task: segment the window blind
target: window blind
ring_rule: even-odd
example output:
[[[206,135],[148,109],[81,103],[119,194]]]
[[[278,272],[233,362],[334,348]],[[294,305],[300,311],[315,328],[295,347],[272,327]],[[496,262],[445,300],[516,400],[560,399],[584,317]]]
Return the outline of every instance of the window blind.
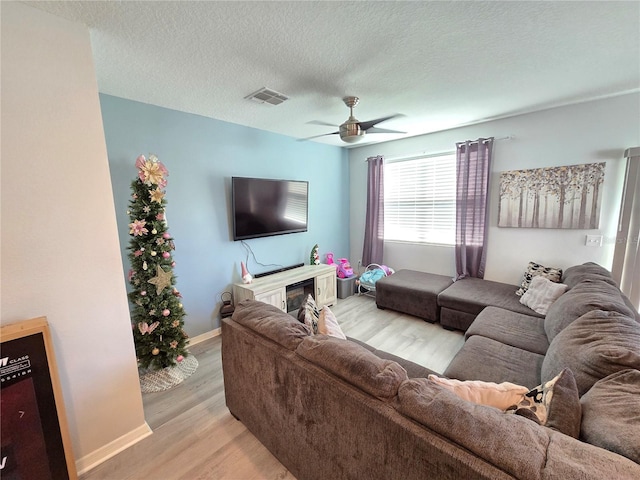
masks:
[[[456,164],[455,153],[446,154],[385,163],[384,174],[384,239],[388,240],[453,245],[455,241]]]

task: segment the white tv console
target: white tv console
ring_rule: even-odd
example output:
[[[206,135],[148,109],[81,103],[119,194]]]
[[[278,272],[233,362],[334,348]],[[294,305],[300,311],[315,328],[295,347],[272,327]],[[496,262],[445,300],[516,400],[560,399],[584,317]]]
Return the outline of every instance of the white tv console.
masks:
[[[334,266],[322,264],[320,265],[306,265],[255,279],[249,284],[239,283],[233,284],[233,294],[235,303],[248,299],[258,300],[273,305],[286,312],[287,308],[287,288],[312,279],[314,296],[317,306],[333,305],[337,299],[336,278],[336,271]]]

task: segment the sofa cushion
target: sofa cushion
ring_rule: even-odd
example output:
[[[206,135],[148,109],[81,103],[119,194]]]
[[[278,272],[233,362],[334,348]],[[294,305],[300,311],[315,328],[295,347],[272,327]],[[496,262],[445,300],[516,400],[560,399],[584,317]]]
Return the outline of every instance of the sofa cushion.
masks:
[[[433,430],[456,444],[460,445],[499,468],[517,478],[540,478],[540,472],[544,469],[549,441],[549,434],[545,429],[526,419],[513,415],[507,415],[495,408],[476,404],[463,400],[447,389],[425,379],[411,379],[401,384],[398,394],[399,403],[398,408],[401,413]]]
[[[544,355],[549,345],[544,327],[544,319],[514,312],[500,308],[490,306],[485,308],[476,318],[465,334],[466,339],[474,335],[480,335],[517,348]]]
[[[536,276],[543,276],[553,282],[559,282],[562,277],[562,269],[555,267],[546,267],[534,262],[529,262],[527,269],[524,273],[520,286],[516,291],[516,295],[521,296],[527,291],[533,278]]]
[[[438,275],[429,273],[403,269],[389,276],[380,279],[376,284],[376,303],[378,307],[391,309],[419,317],[435,323],[439,318],[439,307],[437,303],[437,295],[453,283],[451,276]]]
[[[296,350],[297,354],[372,395],[381,399],[390,399],[396,395],[400,383],[408,378],[406,370],[394,361],[382,359],[364,347],[353,342],[323,335],[308,336],[301,342]]]
[[[620,454],[640,464],[640,371],[630,369],[615,373],[598,381],[581,399],[583,415],[580,435],[582,440]]]
[[[592,262],[588,262],[584,264],[573,266],[565,270],[561,280],[561,282],[567,285],[569,289],[571,289],[584,280],[599,280],[617,287],[616,283],[612,278],[610,272],[598,264]]]
[[[621,296],[625,304],[629,309],[631,311],[632,311],[636,321],[640,324],[640,312],[637,307],[635,307],[629,298],[623,293],[621,293]]]
[[[408,360],[382,350],[379,350],[372,346],[360,340],[354,338],[348,337],[348,340],[358,344],[370,351],[380,358],[394,361],[404,368],[407,372],[407,376],[410,378],[425,378],[431,374],[435,374],[436,372],[428,368]]]
[[[311,333],[310,329],[305,325],[299,322],[294,318],[276,307],[259,301],[251,300],[245,300],[240,302],[235,308],[232,319],[238,323],[268,338],[282,346],[291,350],[295,350],[304,337],[308,337]]]
[[[543,425],[575,438],[579,437],[581,418],[581,406],[575,379],[569,369],[564,369],[561,373],[551,380],[536,387],[527,393],[519,404],[508,410],[508,412],[527,417],[539,424]]]
[[[458,310],[463,312],[477,315],[487,306],[494,306],[524,314],[541,317],[541,316],[519,302],[519,297],[514,293],[517,286],[493,281],[470,277],[467,277],[455,282],[438,295],[438,302],[441,307],[446,307],[453,310]]]
[[[527,387],[505,382],[498,384],[494,382],[486,382],[475,380],[462,381],[454,379],[449,379],[430,374],[427,379],[446,388],[464,400],[483,405],[495,407],[503,411],[521,402],[528,391]]]
[[[508,382],[532,388],[540,383],[540,370],[545,356],[536,353],[530,352],[478,335],[474,335],[467,340],[460,351],[455,356],[445,371],[444,376],[461,380],[479,380],[498,383]]]
[[[580,441],[549,429],[550,435],[550,441],[547,451],[547,459],[542,476],[542,480],[577,479],[589,479],[596,480],[607,479],[624,480],[637,480],[640,476],[640,465],[610,451]]]
[[[633,319],[616,312],[595,310],[580,317],[556,336],[550,345],[542,365],[541,376],[543,382],[549,381],[565,368],[570,368],[575,377],[580,396],[584,395],[597,381],[609,375],[628,368],[640,369],[640,325]]]
[[[633,313],[625,303],[619,289],[606,281],[589,278],[582,281],[553,303],[550,307],[545,318],[545,329],[549,342],[552,342],[556,335],[578,318],[587,313],[594,310],[601,310],[618,312],[626,316],[633,317]]]
[[[541,276],[535,276],[532,280],[530,286],[520,299],[520,303],[527,306],[537,313],[542,315],[546,315],[549,308],[560,296],[566,292],[567,288],[566,284],[557,283],[553,282],[545,277]]]

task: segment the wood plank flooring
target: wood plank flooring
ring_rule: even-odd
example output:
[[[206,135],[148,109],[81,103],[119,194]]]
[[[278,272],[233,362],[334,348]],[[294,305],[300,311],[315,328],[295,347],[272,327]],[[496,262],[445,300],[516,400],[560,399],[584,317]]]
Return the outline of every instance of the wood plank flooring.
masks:
[[[180,479],[235,480],[295,480],[283,465],[238,421],[230,415],[225,405],[221,361],[221,337],[216,337],[190,347],[190,351],[198,360],[199,366],[195,373],[180,385],[164,392],[143,395],[145,419],[155,433],[81,476],[81,480],[134,480],[143,479],[166,480]],[[439,372],[443,371],[464,342],[462,333],[444,330],[438,325],[430,324],[414,317],[387,310],[378,310],[372,297],[352,296],[339,301],[331,308],[346,335],[363,341],[375,347],[413,361]]]

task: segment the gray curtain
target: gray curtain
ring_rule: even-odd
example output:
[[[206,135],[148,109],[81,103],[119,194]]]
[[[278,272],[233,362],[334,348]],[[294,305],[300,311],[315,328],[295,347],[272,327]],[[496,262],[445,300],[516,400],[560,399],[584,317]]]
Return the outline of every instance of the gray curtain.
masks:
[[[485,139],[481,138],[475,141],[467,141],[456,144],[457,150],[456,177],[457,186],[456,197],[456,233],[455,256],[457,274],[456,280],[468,277],[483,278],[486,264],[486,250],[485,246],[488,227],[488,199],[493,137]]]
[[[367,158],[368,168],[367,197],[366,218],[364,241],[362,260],[364,266],[368,265],[372,263],[382,264],[383,258],[384,234],[384,204],[383,171],[384,158],[381,156]]]

